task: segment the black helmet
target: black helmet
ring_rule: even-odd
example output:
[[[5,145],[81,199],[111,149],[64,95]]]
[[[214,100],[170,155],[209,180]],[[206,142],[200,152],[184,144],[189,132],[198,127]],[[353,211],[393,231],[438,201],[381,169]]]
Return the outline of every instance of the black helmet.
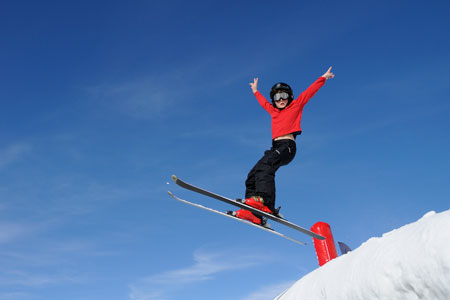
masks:
[[[292,88],[287,84],[282,82],[278,82],[272,87],[270,93],[270,97],[272,101],[273,106],[276,107],[274,99],[274,96],[277,92],[282,91],[287,92],[289,96],[288,103],[286,107],[294,100]]]

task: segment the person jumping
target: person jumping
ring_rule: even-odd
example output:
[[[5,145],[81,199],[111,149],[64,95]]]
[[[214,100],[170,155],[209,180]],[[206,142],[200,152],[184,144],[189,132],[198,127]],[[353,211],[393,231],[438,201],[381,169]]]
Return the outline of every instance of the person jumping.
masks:
[[[276,83],[271,89],[270,93],[271,103],[258,91],[258,78],[254,78],[253,82],[250,83],[251,89],[260,105],[270,114],[272,127],[272,145],[271,149],[264,152],[264,155],[249,172],[245,183],[246,187],[245,198],[242,202],[248,205],[268,213],[278,215],[279,209],[275,209],[275,173],[282,166],[289,164],[294,158],[296,154],[296,137],[302,133],[301,124],[302,113],[305,105],[325,83],[329,79],[336,77],[331,71],[332,67],[329,67],[329,69],[295,99],[292,89],[288,84],[281,82]],[[235,212],[235,216],[258,224],[262,224],[262,218],[253,214],[247,210],[241,209]]]

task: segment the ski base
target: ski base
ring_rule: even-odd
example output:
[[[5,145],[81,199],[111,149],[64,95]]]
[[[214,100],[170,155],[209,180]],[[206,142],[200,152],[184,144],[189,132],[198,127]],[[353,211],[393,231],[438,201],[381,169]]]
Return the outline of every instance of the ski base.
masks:
[[[293,238],[281,233],[274,230],[270,228],[270,224],[260,225],[254,223],[234,216],[233,217],[232,213],[227,213],[210,208],[199,204],[182,199],[176,196],[171,192],[169,191],[169,195],[174,199],[180,202],[196,207],[227,217],[241,222],[255,227],[271,233],[301,245],[306,245],[306,243],[297,240]]]

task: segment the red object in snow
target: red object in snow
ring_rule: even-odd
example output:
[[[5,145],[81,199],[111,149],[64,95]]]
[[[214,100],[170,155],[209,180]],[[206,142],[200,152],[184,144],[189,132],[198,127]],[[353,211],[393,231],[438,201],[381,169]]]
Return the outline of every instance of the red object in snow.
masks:
[[[325,237],[325,240],[320,240],[313,238],[315,248],[319,264],[321,266],[338,256],[333,236],[331,230],[330,225],[324,222],[318,222],[311,227],[311,231],[312,231]]]

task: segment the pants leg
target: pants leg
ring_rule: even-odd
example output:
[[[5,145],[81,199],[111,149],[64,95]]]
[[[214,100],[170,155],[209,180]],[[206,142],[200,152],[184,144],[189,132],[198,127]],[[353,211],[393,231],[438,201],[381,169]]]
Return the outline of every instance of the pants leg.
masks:
[[[265,205],[266,205],[272,210],[274,210],[275,204],[275,196],[276,192],[275,183],[275,174],[279,167],[286,165],[292,161],[296,153],[296,145],[294,141],[290,140],[283,140],[279,141],[274,141],[271,149],[264,152],[264,155],[256,164],[249,173],[246,182],[246,192],[245,197],[248,198],[252,196],[259,196],[263,197]]]
[[[255,177],[256,169],[257,165],[255,165],[250,171],[248,174],[245,184],[246,186],[245,198],[249,198],[256,195],[256,175]]]

